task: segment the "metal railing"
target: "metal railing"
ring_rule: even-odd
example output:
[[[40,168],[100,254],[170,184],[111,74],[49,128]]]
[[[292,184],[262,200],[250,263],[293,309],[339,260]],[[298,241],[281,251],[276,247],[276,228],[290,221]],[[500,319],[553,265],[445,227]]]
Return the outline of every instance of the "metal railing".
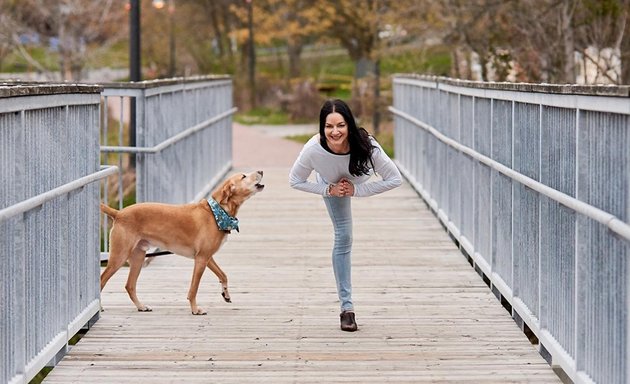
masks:
[[[100,190],[98,181],[117,171],[115,167],[101,169],[99,162],[99,133],[100,87],[76,85],[14,85],[0,86],[0,373],[0,383],[26,383],[46,365],[55,363],[67,350],[69,341],[79,330],[99,317],[99,218],[98,205]]]
[[[115,186],[117,190],[112,197],[106,189],[109,202],[124,207],[123,199],[135,189],[135,202],[155,201],[167,203],[185,203],[198,200],[208,195],[231,167],[232,153],[232,115],[237,111],[233,106],[231,78],[226,76],[206,76],[193,78],[147,81],[136,83],[106,84],[102,94],[104,115],[102,129],[101,149],[105,163],[107,154],[116,153],[115,163],[119,166],[119,176]],[[129,146],[129,133],[125,128],[135,115],[135,146]],[[101,259],[107,259],[108,218],[104,217],[102,228],[105,247]],[[135,182],[128,182],[125,187],[125,175],[135,174]]]
[[[574,382],[623,383],[630,381],[630,262],[630,97],[630,87],[599,86],[589,87],[470,82],[400,74],[393,79],[394,101],[391,110],[395,120],[395,154],[401,171],[429,205],[475,267],[489,282],[496,296],[508,302],[517,323],[530,329],[539,340],[540,352],[550,363],[561,367]]]
[[[232,107],[232,84],[229,77],[221,76],[132,83],[109,84],[105,86],[12,83],[0,87],[0,263],[0,382],[18,383],[29,382],[45,365],[55,365],[67,351],[69,340],[80,330],[99,318],[101,244],[107,244],[107,221],[99,216],[98,200],[107,199],[109,184],[117,186],[114,198],[122,208],[124,178],[131,179],[132,201],[154,201],[181,203],[204,198],[231,167],[232,151],[231,115],[237,110]],[[132,113],[136,124],[136,146],[130,147],[125,135]],[[112,152],[117,164],[105,166]],[[110,136],[110,124],[117,124],[118,131]],[[117,108],[117,118],[110,118],[110,108]],[[104,181],[100,186],[98,181],[115,174],[119,177]],[[128,161],[134,155],[135,169]]]

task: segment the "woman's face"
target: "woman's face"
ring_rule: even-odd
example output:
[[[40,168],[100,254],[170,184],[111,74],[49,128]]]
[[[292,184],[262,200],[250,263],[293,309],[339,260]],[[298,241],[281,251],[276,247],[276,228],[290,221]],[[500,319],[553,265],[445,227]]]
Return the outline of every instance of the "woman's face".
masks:
[[[344,146],[348,143],[348,127],[346,122],[342,115],[336,112],[331,112],[326,118],[324,130],[326,139],[329,147],[336,147],[338,148]]]

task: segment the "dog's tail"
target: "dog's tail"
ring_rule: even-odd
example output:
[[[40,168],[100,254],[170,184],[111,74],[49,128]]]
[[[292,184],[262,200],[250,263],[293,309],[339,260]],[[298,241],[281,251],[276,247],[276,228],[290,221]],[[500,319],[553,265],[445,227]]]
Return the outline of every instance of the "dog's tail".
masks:
[[[113,219],[116,219],[117,215],[118,215],[119,211],[106,205],[102,203],[100,205],[100,210],[108,216]]]

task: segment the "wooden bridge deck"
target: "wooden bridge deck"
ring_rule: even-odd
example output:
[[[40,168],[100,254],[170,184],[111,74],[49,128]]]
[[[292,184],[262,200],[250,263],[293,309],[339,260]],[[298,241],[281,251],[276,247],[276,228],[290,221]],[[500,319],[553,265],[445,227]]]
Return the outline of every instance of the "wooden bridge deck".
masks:
[[[332,227],[320,197],[292,190],[287,183],[288,167],[264,168],[266,189],[246,203],[239,214],[241,233],[233,233],[215,258],[229,276],[233,304],[222,302],[219,286],[210,270],[204,275],[198,299],[208,316],[191,316],[186,298],[193,261],[173,255],[156,258],[140,275],[138,290],[140,298],[155,311],[148,313],[138,313],[124,290],[126,270],[121,270],[109,283],[102,295],[103,312],[99,321],[48,375],[46,383],[170,383],[174,382],[219,383],[438,382],[502,383],[515,382],[555,383],[560,381],[465,259],[409,184],[383,195],[353,200],[354,226],[353,279],[358,332],[350,333],[339,331],[338,306],[330,259]]]
[[[380,196],[353,200],[354,226],[353,285],[359,331],[351,334],[339,331],[337,299],[330,261],[333,230],[320,197],[291,190],[287,184],[288,168],[302,146],[279,138],[268,130],[256,130],[234,124],[234,164],[237,170],[251,171],[250,164],[257,164],[265,173],[266,190],[245,204],[239,215],[242,232],[233,234],[215,258],[229,276],[233,304],[223,303],[218,282],[208,270],[203,277],[198,300],[208,311],[208,316],[190,316],[186,297],[193,261],[175,256],[157,258],[141,274],[138,287],[141,300],[154,307],[152,313],[137,313],[124,290],[126,271],[122,270],[110,282],[101,296],[105,310],[96,324],[47,377],[45,382],[152,383],[195,382],[203,383],[412,382],[515,382],[558,383],[557,377],[490,292],[409,185]]]

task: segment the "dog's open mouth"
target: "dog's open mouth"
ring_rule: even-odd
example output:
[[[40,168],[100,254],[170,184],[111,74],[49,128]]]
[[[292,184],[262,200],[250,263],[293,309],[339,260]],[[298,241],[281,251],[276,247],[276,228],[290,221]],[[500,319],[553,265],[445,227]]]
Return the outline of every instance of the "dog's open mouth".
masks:
[[[264,189],[265,186],[263,184],[257,183],[256,182],[255,186],[259,192],[260,191],[263,189]]]

